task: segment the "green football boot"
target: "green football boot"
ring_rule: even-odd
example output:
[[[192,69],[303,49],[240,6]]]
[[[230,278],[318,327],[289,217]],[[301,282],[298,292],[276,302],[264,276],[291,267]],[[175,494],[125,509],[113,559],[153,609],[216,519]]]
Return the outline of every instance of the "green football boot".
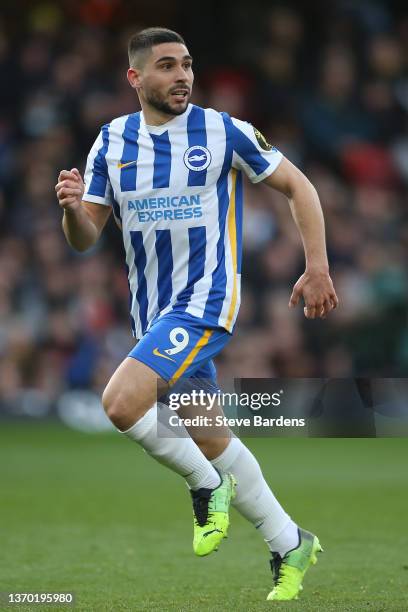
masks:
[[[210,489],[202,488],[196,491],[190,491],[192,497],[194,514],[194,529],[193,548],[196,555],[203,556],[210,554],[212,551],[217,550],[222,539],[227,536],[227,532],[229,524],[229,509],[231,500],[235,497],[235,492],[236,482],[232,474],[220,474],[221,480],[220,485],[215,489]]]
[[[317,562],[317,553],[323,551],[318,538],[309,532],[299,528],[299,543],[297,547],[288,552],[282,557],[277,553],[272,553],[272,559],[270,562],[273,575],[274,587],[267,597],[267,601],[284,601],[298,599],[298,595],[303,588],[302,583],[303,578],[310,565],[315,565]]]

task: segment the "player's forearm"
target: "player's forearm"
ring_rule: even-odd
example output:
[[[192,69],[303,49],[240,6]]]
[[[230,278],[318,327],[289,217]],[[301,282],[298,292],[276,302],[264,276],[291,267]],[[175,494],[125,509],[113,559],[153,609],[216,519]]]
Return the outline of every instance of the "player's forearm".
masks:
[[[312,184],[306,178],[297,184],[290,195],[289,200],[291,211],[301,236],[305,253],[306,264],[306,268],[310,270],[315,270],[328,271],[328,262],[326,248],[324,219],[318,195]]]
[[[63,230],[67,241],[72,248],[81,252],[86,250],[95,244],[98,239],[98,231],[95,225],[89,217],[82,205],[74,210],[65,210],[62,223]]]

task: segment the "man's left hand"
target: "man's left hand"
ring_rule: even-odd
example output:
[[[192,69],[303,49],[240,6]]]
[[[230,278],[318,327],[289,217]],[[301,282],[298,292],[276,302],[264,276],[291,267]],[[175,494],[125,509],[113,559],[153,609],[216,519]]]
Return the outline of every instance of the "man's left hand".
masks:
[[[332,281],[328,272],[316,271],[306,270],[298,280],[294,286],[288,307],[293,308],[298,304],[302,296],[305,302],[304,313],[307,319],[313,319],[318,317],[325,318],[329,312],[337,307],[339,302]]]

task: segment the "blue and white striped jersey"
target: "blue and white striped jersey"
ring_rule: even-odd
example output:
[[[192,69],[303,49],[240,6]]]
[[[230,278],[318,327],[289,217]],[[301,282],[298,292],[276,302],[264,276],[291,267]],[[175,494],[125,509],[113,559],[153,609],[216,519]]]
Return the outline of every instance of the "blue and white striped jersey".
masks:
[[[115,217],[122,229],[131,298],[131,317],[133,333],[139,339],[157,318],[171,311],[185,312],[202,319],[211,326],[221,326],[231,333],[237,316],[240,300],[242,221],[242,169],[253,182],[259,182],[272,173],[280,163],[283,154],[266,143],[262,136],[252,125],[211,109],[206,109],[190,104],[184,113],[159,126],[146,125],[142,112],[119,117],[103,127],[88,156],[85,178],[85,201],[111,206]]]

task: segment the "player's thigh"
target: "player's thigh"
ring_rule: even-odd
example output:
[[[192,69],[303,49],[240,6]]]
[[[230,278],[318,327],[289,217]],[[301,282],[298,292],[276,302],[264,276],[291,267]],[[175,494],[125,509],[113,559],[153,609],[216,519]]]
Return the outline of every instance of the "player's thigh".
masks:
[[[153,370],[150,367],[138,360],[130,357],[126,357],[119,366],[112,376],[107,385],[103,394],[102,400],[105,410],[115,412],[130,412],[139,414],[143,414],[157,401],[158,397],[167,391],[168,387],[167,383]]]

